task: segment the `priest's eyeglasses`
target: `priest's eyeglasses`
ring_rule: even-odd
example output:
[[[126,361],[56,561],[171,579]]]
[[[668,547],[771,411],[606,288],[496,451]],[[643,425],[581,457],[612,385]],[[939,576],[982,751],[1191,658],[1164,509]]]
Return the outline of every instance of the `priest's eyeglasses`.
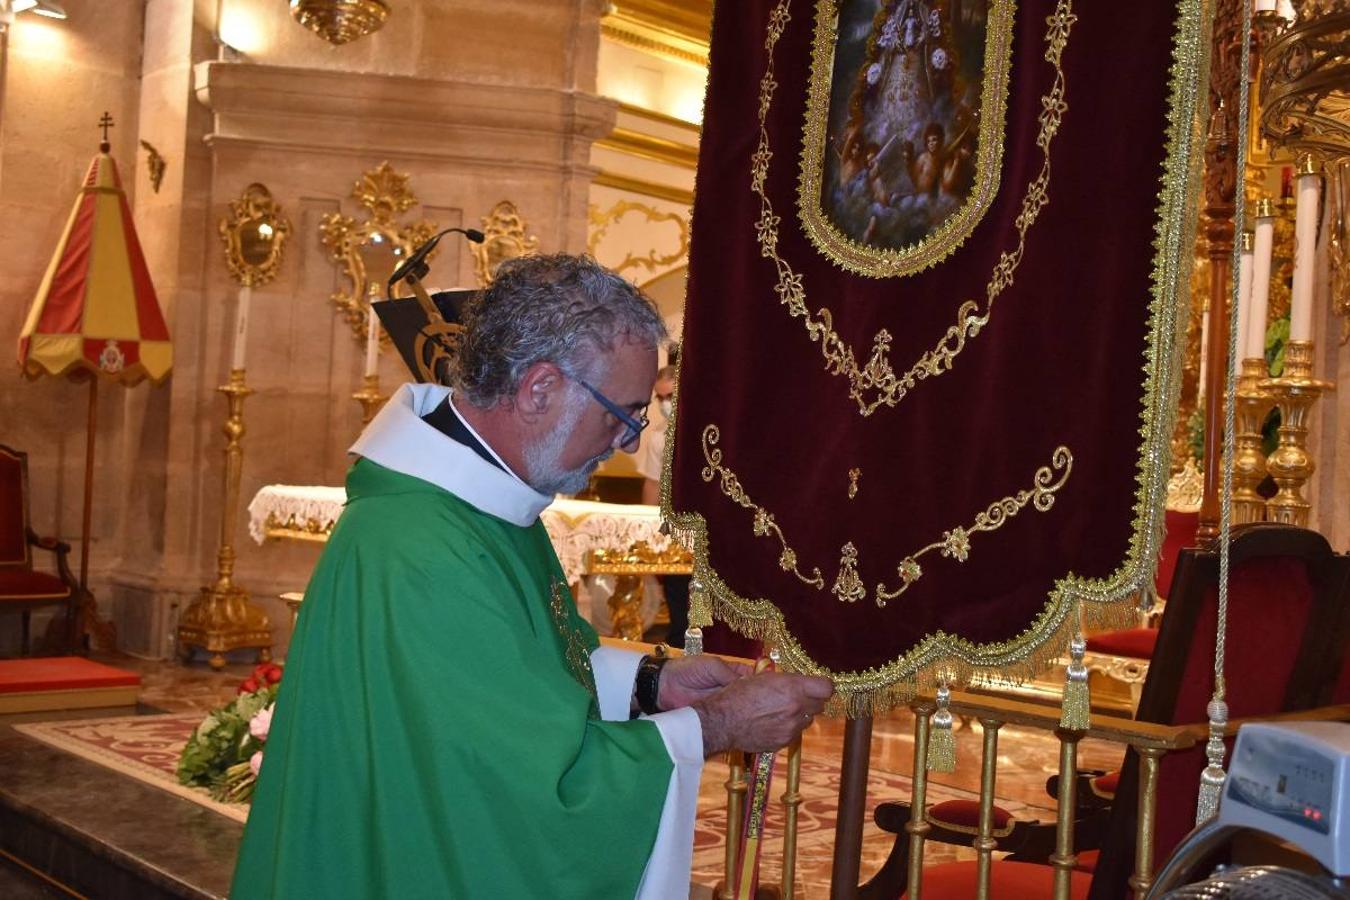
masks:
[[[626,427],[620,446],[624,450],[635,444],[643,430],[648,426],[649,422],[645,408],[636,418],[622,409],[618,404],[608,398],[596,388],[584,380],[575,376],[569,376],[589,392],[595,400]]]

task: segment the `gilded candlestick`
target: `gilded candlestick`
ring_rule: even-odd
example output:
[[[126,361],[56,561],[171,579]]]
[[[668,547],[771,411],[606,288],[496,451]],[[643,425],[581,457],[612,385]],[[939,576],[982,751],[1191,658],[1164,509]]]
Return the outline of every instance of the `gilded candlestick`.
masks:
[[[1262,452],[1262,426],[1275,401],[1259,386],[1269,374],[1264,358],[1249,358],[1244,360],[1237,386],[1235,449],[1233,480],[1232,507],[1235,523],[1240,524],[1264,520],[1267,502],[1256,490],[1267,473],[1265,456]]]
[[[1285,346],[1284,373],[1279,377],[1262,380],[1258,386],[1271,396],[1280,412],[1279,445],[1267,459],[1267,469],[1280,490],[1266,504],[1267,520],[1306,528],[1309,518],[1310,504],[1302,495],[1303,486],[1315,470],[1315,464],[1307,449],[1308,419],[1312,405],[1325,391],[1335,389],[1332,384],[1312,378],[1313,345],[1311,341],[1290,341]]]
[[[379,385],[379,377],[377,373],[363,376],[363,385],[362,390],[355,393],[351,396],[360,403],[362,410],[362,426],[369,424],[375,415],[387,400],[389,396],[380,394]]]
[[[226,438],[219,550],[216,582],[204,588],[183,615],[178,628],[179,652],[185,661],[190,658],[194,647],[201,647],[211,653],[210,665],[217,670],[225,665],[225,652],[238,648],[257,647],[260,661],[269,660],[272,642],[269,619],[264,612],[250,602],[248,591],[233,583],[235,556],[233,541],[236,526],[245,428],[243,420],[243,402],[253,391],[246,386],[244,368],[232,369],[228,384],[217,388],[227,399],[227,418],[222,430]]]

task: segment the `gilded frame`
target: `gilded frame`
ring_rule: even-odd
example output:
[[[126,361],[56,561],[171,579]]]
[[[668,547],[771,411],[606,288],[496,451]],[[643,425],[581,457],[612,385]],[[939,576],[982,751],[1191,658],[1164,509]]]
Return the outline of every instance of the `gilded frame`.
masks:
[[[1010,72],[1015,0],[990,0],[986,34],[984,76],[981,95],[974,184],[964,202],[941,224],[914,245],[891,250],[863,243],[845,234],[822,208],[821,195],[828,142],[830,104],[840,0],[817,0],[811,71],[805,117],[798,189],[798,214],[806,234],[818,250],[847,271],[875,278],[903,276],[920,272],[938,263],[963,243],[988,210],[999,188]]]

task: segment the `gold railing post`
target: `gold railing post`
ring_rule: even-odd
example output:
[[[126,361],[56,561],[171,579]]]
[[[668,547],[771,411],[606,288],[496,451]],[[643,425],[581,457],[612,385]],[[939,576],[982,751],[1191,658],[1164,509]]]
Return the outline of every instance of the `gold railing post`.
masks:
[[[1076,807],[1077,743],[1084,736],[1082,732],[1057,729],[1056,734],[1060,741],[1060,759],[1057,818],[1056,851],[1050,859],[1054,868],[1054,900],[1070,900],[1072,872],[1077,860],[1074,848],[1074,828]]]
[[[904,827],[910,837],[908,862],[907,895],[910,900],[921,900],[925,835],[932,829],[927,820],[926,803],[927,771],[926,763],[929,734],[929,722],[934,709],[933,705],[915,704],[911,706],[915,716],[913,775],[910,821]]]
[[[736,882],[737,859],[742,833],[745,796],[747,789],[742,751],[734,750],[727,754],[729,773],[725,785],[727,792],[727,840],[725,852],[724,875],[724,896],[729,897]]]
[[[992,837],[993,823],[994,794],[997,768],[997,754],[998,732],[1003,722],[988,718],[980,718],[984,736],[983,742],[979,816],[979,830],[973,845],[977,852],[977,900],[988,900],[989,895],[992,852],[998,841]]]
[[[1166,751],[1160,748],[1148,747],[1134,747],[1140,758],[1140,770],[1138,794],[1135,871],[1128,882],[1137,900],[1144,900],[1153,882],[1156,799],[1159,760]]]
[[[785,819],[781,893],[781,900],[794,900],[795,869],[799,807],[801,802],[800,781],[802,750],[802,744],[800,734],[789,749],[787,761],[787,783],[782,799]]]

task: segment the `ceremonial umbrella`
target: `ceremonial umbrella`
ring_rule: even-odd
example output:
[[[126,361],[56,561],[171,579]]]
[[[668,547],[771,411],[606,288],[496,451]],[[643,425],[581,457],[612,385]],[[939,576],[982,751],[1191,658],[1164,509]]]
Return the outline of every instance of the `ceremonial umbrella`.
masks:
[[[80,582],[82,612],[90,624],[98,621],[88,589],[88,564],[98,384],[102,378],[132,386],[147,377],[157,384],[166,378],[172,366],[172,350],[168,330],[151,281],[107,137],[111,119],[106,113],[100,123],[105,128],[99,154],[94,158],[20,333],[17,358],[24,374],[33,379],[45,374],[90,382],[82,527]],[[111,628],[103,636],[111,643]]]

